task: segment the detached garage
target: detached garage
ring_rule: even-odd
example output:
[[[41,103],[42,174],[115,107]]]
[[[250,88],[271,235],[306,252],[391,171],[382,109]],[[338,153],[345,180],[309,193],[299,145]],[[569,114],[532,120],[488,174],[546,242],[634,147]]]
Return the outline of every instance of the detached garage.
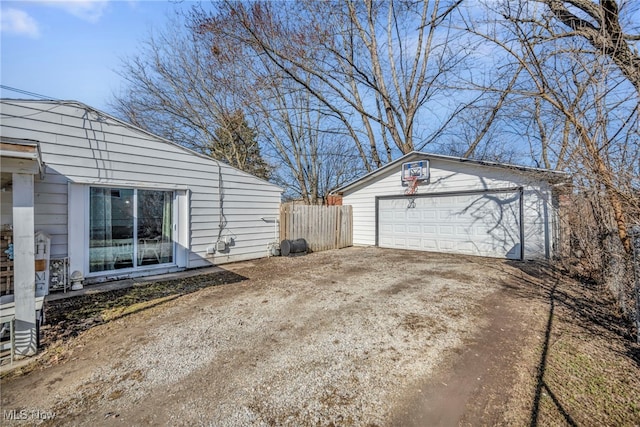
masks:
[[[334,192],[343,195],[343,204],[353,206],[353,244],[358,245],[374,245],[383,247],[513,259],[548,259],[559,255],[560,228],[558,212],[558,196],[569,184],[568,175],[561,172],[416,152],[412,152],[365,176],[350,183]]]

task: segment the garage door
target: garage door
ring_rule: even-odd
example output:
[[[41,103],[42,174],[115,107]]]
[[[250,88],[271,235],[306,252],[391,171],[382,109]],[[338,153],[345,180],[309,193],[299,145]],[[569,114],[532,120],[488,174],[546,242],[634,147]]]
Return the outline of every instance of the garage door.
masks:
[[[380,247],[475,255],[501,258],[520,259],[521,255],[520,214],[520,195],[519,191],[489,193],[433,195],[418,196],[414,198],[382,198],[378,200],[378,243]]]

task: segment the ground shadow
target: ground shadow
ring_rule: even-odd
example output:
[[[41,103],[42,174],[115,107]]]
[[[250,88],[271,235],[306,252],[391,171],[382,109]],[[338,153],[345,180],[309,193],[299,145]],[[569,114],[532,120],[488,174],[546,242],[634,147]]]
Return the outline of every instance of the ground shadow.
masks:
[[[536,377],[536,388],[530,418],[530,426],[534,427],[538,425],[538,420],[540,408],[540,404],[543,391],[545,391],[551,399],[559,412],[564,418],[568,425],[577,427],[576,423],[552,391],[544,379],[547,364],[547,360],[555,311],[556,302],[555,297],[557,282],[554,282],[549,297],[549,313],[545,332],[545,336],[539,364]]]
[[[631,323],[617,312],[614,298],[602,287],[593,282],[576,280],[569,283],[566,274],[558,268],[550,264],[539,262],[509,262],[509,265],[518,269],[525,274],[507,273],[516,276],[513,281],[505,280],[501,284],[516,296],[529,299],[534,298],[544,301],[548,306],[548,315],[544,339],[537,369],[535,393],[530,415],[530,427],[537,426],[542,395],[546,393],[567,424],[573,426],[577,424],[546,382],[547,359],[555,320],[560,320],[558,312],[562,312],[561,321],[565,323],[571,323],[586,330],[591,334],[610,340],[616,336],[625,349],[625,355],[640,367],[640,347],[635,343]]]
[[[95,326],[163,304],[180,296],[189,294],[209,287],[237,283],[248,279],[231,271],[223,271],[164,281],[149,282],[124,289],[120,289],[68,298],[47,302],[45,311],[46,317],[46,324],[42,329],[42,348],[46,348],[55,342],[73,337]]]
[[[571,315],[567,316],[567,320],[595,335],[602,336],[612,333],[622,339],[629,351],[628,355],[640,366],[640,360],[637,353],[637,346],[634,342],[633,325],[618,312],[614,297],[603,287],[593,282],[585,280],[575,280],[568,286],[557,287],[560,280],[570,280],[562,270],[547,263],[530,261],[529,262],[510,261],[506,263],[520,270],[526,275],[517,277],[513,282],[503,281],[502,285],[510,290],[512,294],[527,298],[537,298],[546,302],[553,301],[557,306],[568,310]]]

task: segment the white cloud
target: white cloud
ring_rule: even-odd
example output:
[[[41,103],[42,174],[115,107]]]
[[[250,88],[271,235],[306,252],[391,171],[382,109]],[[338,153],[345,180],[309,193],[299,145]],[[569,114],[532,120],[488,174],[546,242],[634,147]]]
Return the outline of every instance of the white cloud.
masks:
[[[76,17],[95,24],[102,16],[108,5],[109,0],[40,0],[37,2],[50,6],[62,9]]]
[[[18,35],[24,35],[33,38],[38,38],[40,34],[37,22],[27,13],[21,10],[12,8],[9,8],[0,10],[0,28],[2,32]]]

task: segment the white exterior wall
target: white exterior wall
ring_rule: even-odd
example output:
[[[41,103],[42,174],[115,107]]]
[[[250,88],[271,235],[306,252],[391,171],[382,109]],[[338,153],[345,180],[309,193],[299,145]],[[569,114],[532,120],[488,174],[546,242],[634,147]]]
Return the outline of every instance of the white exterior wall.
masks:
[[[173,190],[187,198],[178,215],[186,218],[178,226],[179,238],[188,243],[187,268],[197,267],[262,257],[267,255],[267,244],[274,240],[273,222],[264,222],[261,218],[278,216],[281,191],[279,187],[224,164],[194,153],[180,146],[163,140],[113,119],[102,116],[81,104],[73,103],[3,100],[0,106],[1,123],[0,132],[3,137],[35,140],[39,142],[46,171],[44,180],[35,179],[35,230],[47,232],[52,238],[51,257],[62,257],[70,254],[68,230],[69,188],[94,185],[130,188],[149,188]],[[227,253],[206,254],[206,248],[213,245],[218,238],[220,215],[220,195],[218,187],[220,169],[222,175],[223,205],[226,224],[221,237],[232,236],[234,243]]]
[[[537,259],[553,256],[551,240],[553,221],[551,190],[546,182],[532,178],[532,174],[495,167],[437,159],[430,159],[430,183],[418,186],[418,196],[431,193],[500,189],[523,187],[524,211],[524,259]],[[403,196],[406,188],[401,185],[401,164],[386,173],[343,194],[343,204],[353,206],[353,241],[355,245],[376,245],[376,209],[375,202],[376,196]],[[423,158],[410,160],[416,161]]]

